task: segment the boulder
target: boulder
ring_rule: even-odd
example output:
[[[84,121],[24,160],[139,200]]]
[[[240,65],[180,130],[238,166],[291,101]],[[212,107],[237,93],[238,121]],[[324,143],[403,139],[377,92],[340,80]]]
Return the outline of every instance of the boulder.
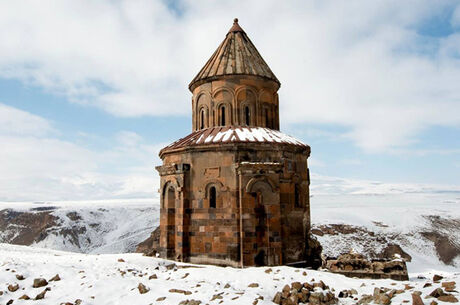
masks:
[[[30,297],[27,295],[25,294],[20,297],[19,298],[19,299],[26,300],[30,300]]]
[[[446,294],[444,295],[443,295],[439,297],[438,298],[439,301],[447,302],[452,303],[458,303],[458,300],[454,295],[450,294]]]
[[[412,296],[412,305],[424,305],[424,304],[419,294],[417,294],[413,293]]]
[[[428,295],[432,297],[439,298],[441,296],[443,296],[447,294],[445,293],[444,292],[441,288],[436,288],[436,289],[432,291],[432,292]]]
[[[433,277],[433,282],[437,282],[441,280],[442,278],[443,280],[443,276],[435,274]]]
[[[139,283],[137,288],[138,288],[140,294],[144,294],[148,292],[149,292],[150,289],[143,284],[141,283]]]
[[[8,285],[8,291],[13,292],[17,291],[19,289],[19,285],[17,284],[12,284]]]
[[[38,288],[43,287],[48,285],[48,281],[47,283],[46,279],[42,278],[35,278],[33,284],[33,288]]]
[[[47,288],[45,289],[40,293],[36,295],[35,300],[37,300],[44,299],[46,292],[50,290],[50,288]]]

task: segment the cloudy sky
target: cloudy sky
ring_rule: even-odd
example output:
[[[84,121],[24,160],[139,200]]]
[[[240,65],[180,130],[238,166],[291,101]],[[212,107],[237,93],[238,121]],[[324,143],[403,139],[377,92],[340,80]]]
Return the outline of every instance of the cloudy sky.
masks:
[[[186,86],[221,42],[236,17],[281,82],[280,97],[281,130],[302,140],[312,147],[311,166],[313,191],[334,193],[360,191],[360,185],[371,191],[403,189],[408,192],[427,189],[460,194],[460,7],[459,1],[258,1],[136,0],[116,1],[64,0],[16,1],[0,0],[0,201],[35,200],[60,200],[149,197],[156,193],[158,178],[154,166],[159,164],[158,149],[191,132],[191,95]]]

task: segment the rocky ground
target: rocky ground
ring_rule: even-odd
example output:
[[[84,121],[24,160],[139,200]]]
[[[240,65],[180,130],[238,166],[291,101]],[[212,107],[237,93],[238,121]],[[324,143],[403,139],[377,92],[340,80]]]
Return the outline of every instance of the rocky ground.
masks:
[[[397,304],[411,303],[414,295],[426,304],[446,304],[459,299],[458,286],[460,279],[460,272],[428,272],[412,274],[409,281],[373,280],[350,278],[326,272],[287,267],[266,267],[241,269],[176,263],[161,259],[143,256],[139,254],[111,254],[93,255],[63,252],[29,247],[0,244],[0,304],[96,304],[226,304],[275,304],[299,304],[303,300],[307,300],[311,304],[378,304]]]

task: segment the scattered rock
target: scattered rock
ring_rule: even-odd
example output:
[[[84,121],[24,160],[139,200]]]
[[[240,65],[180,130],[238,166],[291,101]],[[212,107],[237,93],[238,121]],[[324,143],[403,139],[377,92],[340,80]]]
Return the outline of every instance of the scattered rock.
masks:
[[[405,284],[405,288],[403,289],[408,290],[410,290],[414,288],[415,287],[408,285],[410,284]]]
[[[167,270],[170,270],[177,269],[177,267],[175,263],[173,263],[165,266]]]
[[[384,289],[376,288],[374,289],[373,298],[374,302],[377,304],[387,305],[391,303],[391,297],[387,294],[386,294]]]
[[[330,288],[321,281],[320,282],[306,283],[294,282],[290,285],[285,285],[281,292],[276,293],[272,300],[276,304],[291,304],[308,303],[312,305],[322,305],[337,304],[338,300],[335,296],[329,289]]]
[[[254,288],[259,287],[259,284],[257,283],[252,283],[247,286],[250,288]]]
[[[6,305],[10,305],[13,304],[14,300],[10,299],[6,304]]]
[[[441,288],[436,288],[436,289],[432,291],[432,292],[428,295],[432,297],[439,298],[441,296],[443,296],[447,294],[445,293],[444,292]]]
[[[447,295],[443,295],[438,298],[439,301],[454,303],[458,303],[458,300],[454,295],[450,294],[445,294]]]
[[[19,299],[26,300],[30,300],[30,297],[27,295],[25,294],[20,297],[19,298]]]
[[[172,293],[180,293],[185,295],[189,295],[193,293],[191,291],[187,291],[179,289],[170,289],[169,292]]]
[[[76,299],[75,301],[75,305],[80,305],[82,302],[82,300],[80,299]]]
[[[445,291],[449,292],[453,292],[454,291],[456,286],[456,282],[454,281],[450,281],[452,282],[442,282],[442,284],[441,284]]]
[[[138,289],[140,294],[144,294],[148,292],[149,292],[150,289],[145,286],[144,284],[140,283],[139,282]]]
[[[277,304],[281,304],[282,296],[281,292],[277,292],[274,297],[272,301],[273,303]]]
[[[43,278],[35,278],[33,284],[33,288],[37,288],[42,287],[48,285],[48,282]]]
[[[22,275],[18,274],[16,274],[16,279],[22,281],[20,280],[24,280],[26,278]]]
[[[118,262],[125,262],[125,260],[121,258],[120,259],[119,257]]]
[[[430,304],[431,305],[438,305],[438,303],[436,301],[432,300]]]
[[[221,293],[213,295],[213,297],[209,300],[212,301],[213,301],[217,299],[223,299],[222,295],[221,294],[223,293]]]
[[[156,274],[151,274],[153,275],[150,275],[148,279],[151,280],[153,279],[157,279],[158,278]]]
[[[361,298],[358,302],[358,304],[368,304],[373,301],[373,296],[371,295],[366,295],[366,294],[361,297]]]
[[[382,260],[383,259],[369,260],[364,257],[364,255],[350,251],[349,253],[343,254],[336,258],[326,258],[322,267],[324,267],[332,272],[342,274],[349,277],[370,278],[381,279],[386,278],[390,278],[394,280],[408,280],[408,275],[406,263],[404,259]]]
[[[36,295],[35,300],[37,300],[44,299],[46,292],[50,290],[51,289],[47,288],[45,289],[40,293]]]
[[[442,278],[443,280],[443,276],[442,276],[435,274],[433,277],[433,282],[437,282],[441,280]]]
[[[427,282],[427,283],[424,284],[423,288],[429,287],[433,285],[432,284]]]
[[[186,299],[188,300],[184,300],[179,303],[179,305],[197,305],[201,304],[201,301],[199,300],[190,300]]]
[[[162,301],[166,299],[166,297],[160,297],[155,300],[158,302]]]
[[[265,274],[266,272],[268,274],[272,272],[272,268],[269,268],[265,270]]]
[[[224,289],[227,289],[231,287],[230,284],[227,283],[224,287]]]
[[[412,305],[424,305],[424,304],[419,294],[413,293],[412,296]]]
[[[13,292],[17,291],[19,289],[19,285],[18,284],[12,285],[14,284],[10,284],[9,286],[8,284],[8,291]]]
[[[48,281],[60,281],[61,279],[59,275],[60,274],[57,274]]]

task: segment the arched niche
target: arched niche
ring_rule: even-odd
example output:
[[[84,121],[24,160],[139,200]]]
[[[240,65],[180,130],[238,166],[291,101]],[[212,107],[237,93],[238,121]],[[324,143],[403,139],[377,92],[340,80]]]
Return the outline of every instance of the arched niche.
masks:
[[[270,128],[274,128],[274,125],[275,117],[273,105],[274,103],[272,94],[265,90],[261,90],[259,93],[259,101],[258,99],[259,110],[260,124],[265,127]]]
[[[251,88],[245,87],[238,90],[236,94],[237,107],[238,111],[239,124],[242,125],[251,126],[256,125],[256,94]]]
[[[161,207],[164,208],[171,209],[175,208],[177,184],[174,183],[170,181],[168,181],[168,182],[164,184],[162,194],[161,203]]]
[[[210,93],[202,92],[197,95],[195,111],[195,128],[200,130],[202,125],[206,126],[204,128],[208,127],[210,126],[209,117],[209,110],[211,106],[211,98],[209,94]],[[202,116],[203,113],[203,118]]]
[[[233,99],[233,92],[227,88],[223,87],[216,90],[213,94],[214,110],[213,108],[214,114],[215,126],[226,126],[234,124],[233,119],[232,109]]]

